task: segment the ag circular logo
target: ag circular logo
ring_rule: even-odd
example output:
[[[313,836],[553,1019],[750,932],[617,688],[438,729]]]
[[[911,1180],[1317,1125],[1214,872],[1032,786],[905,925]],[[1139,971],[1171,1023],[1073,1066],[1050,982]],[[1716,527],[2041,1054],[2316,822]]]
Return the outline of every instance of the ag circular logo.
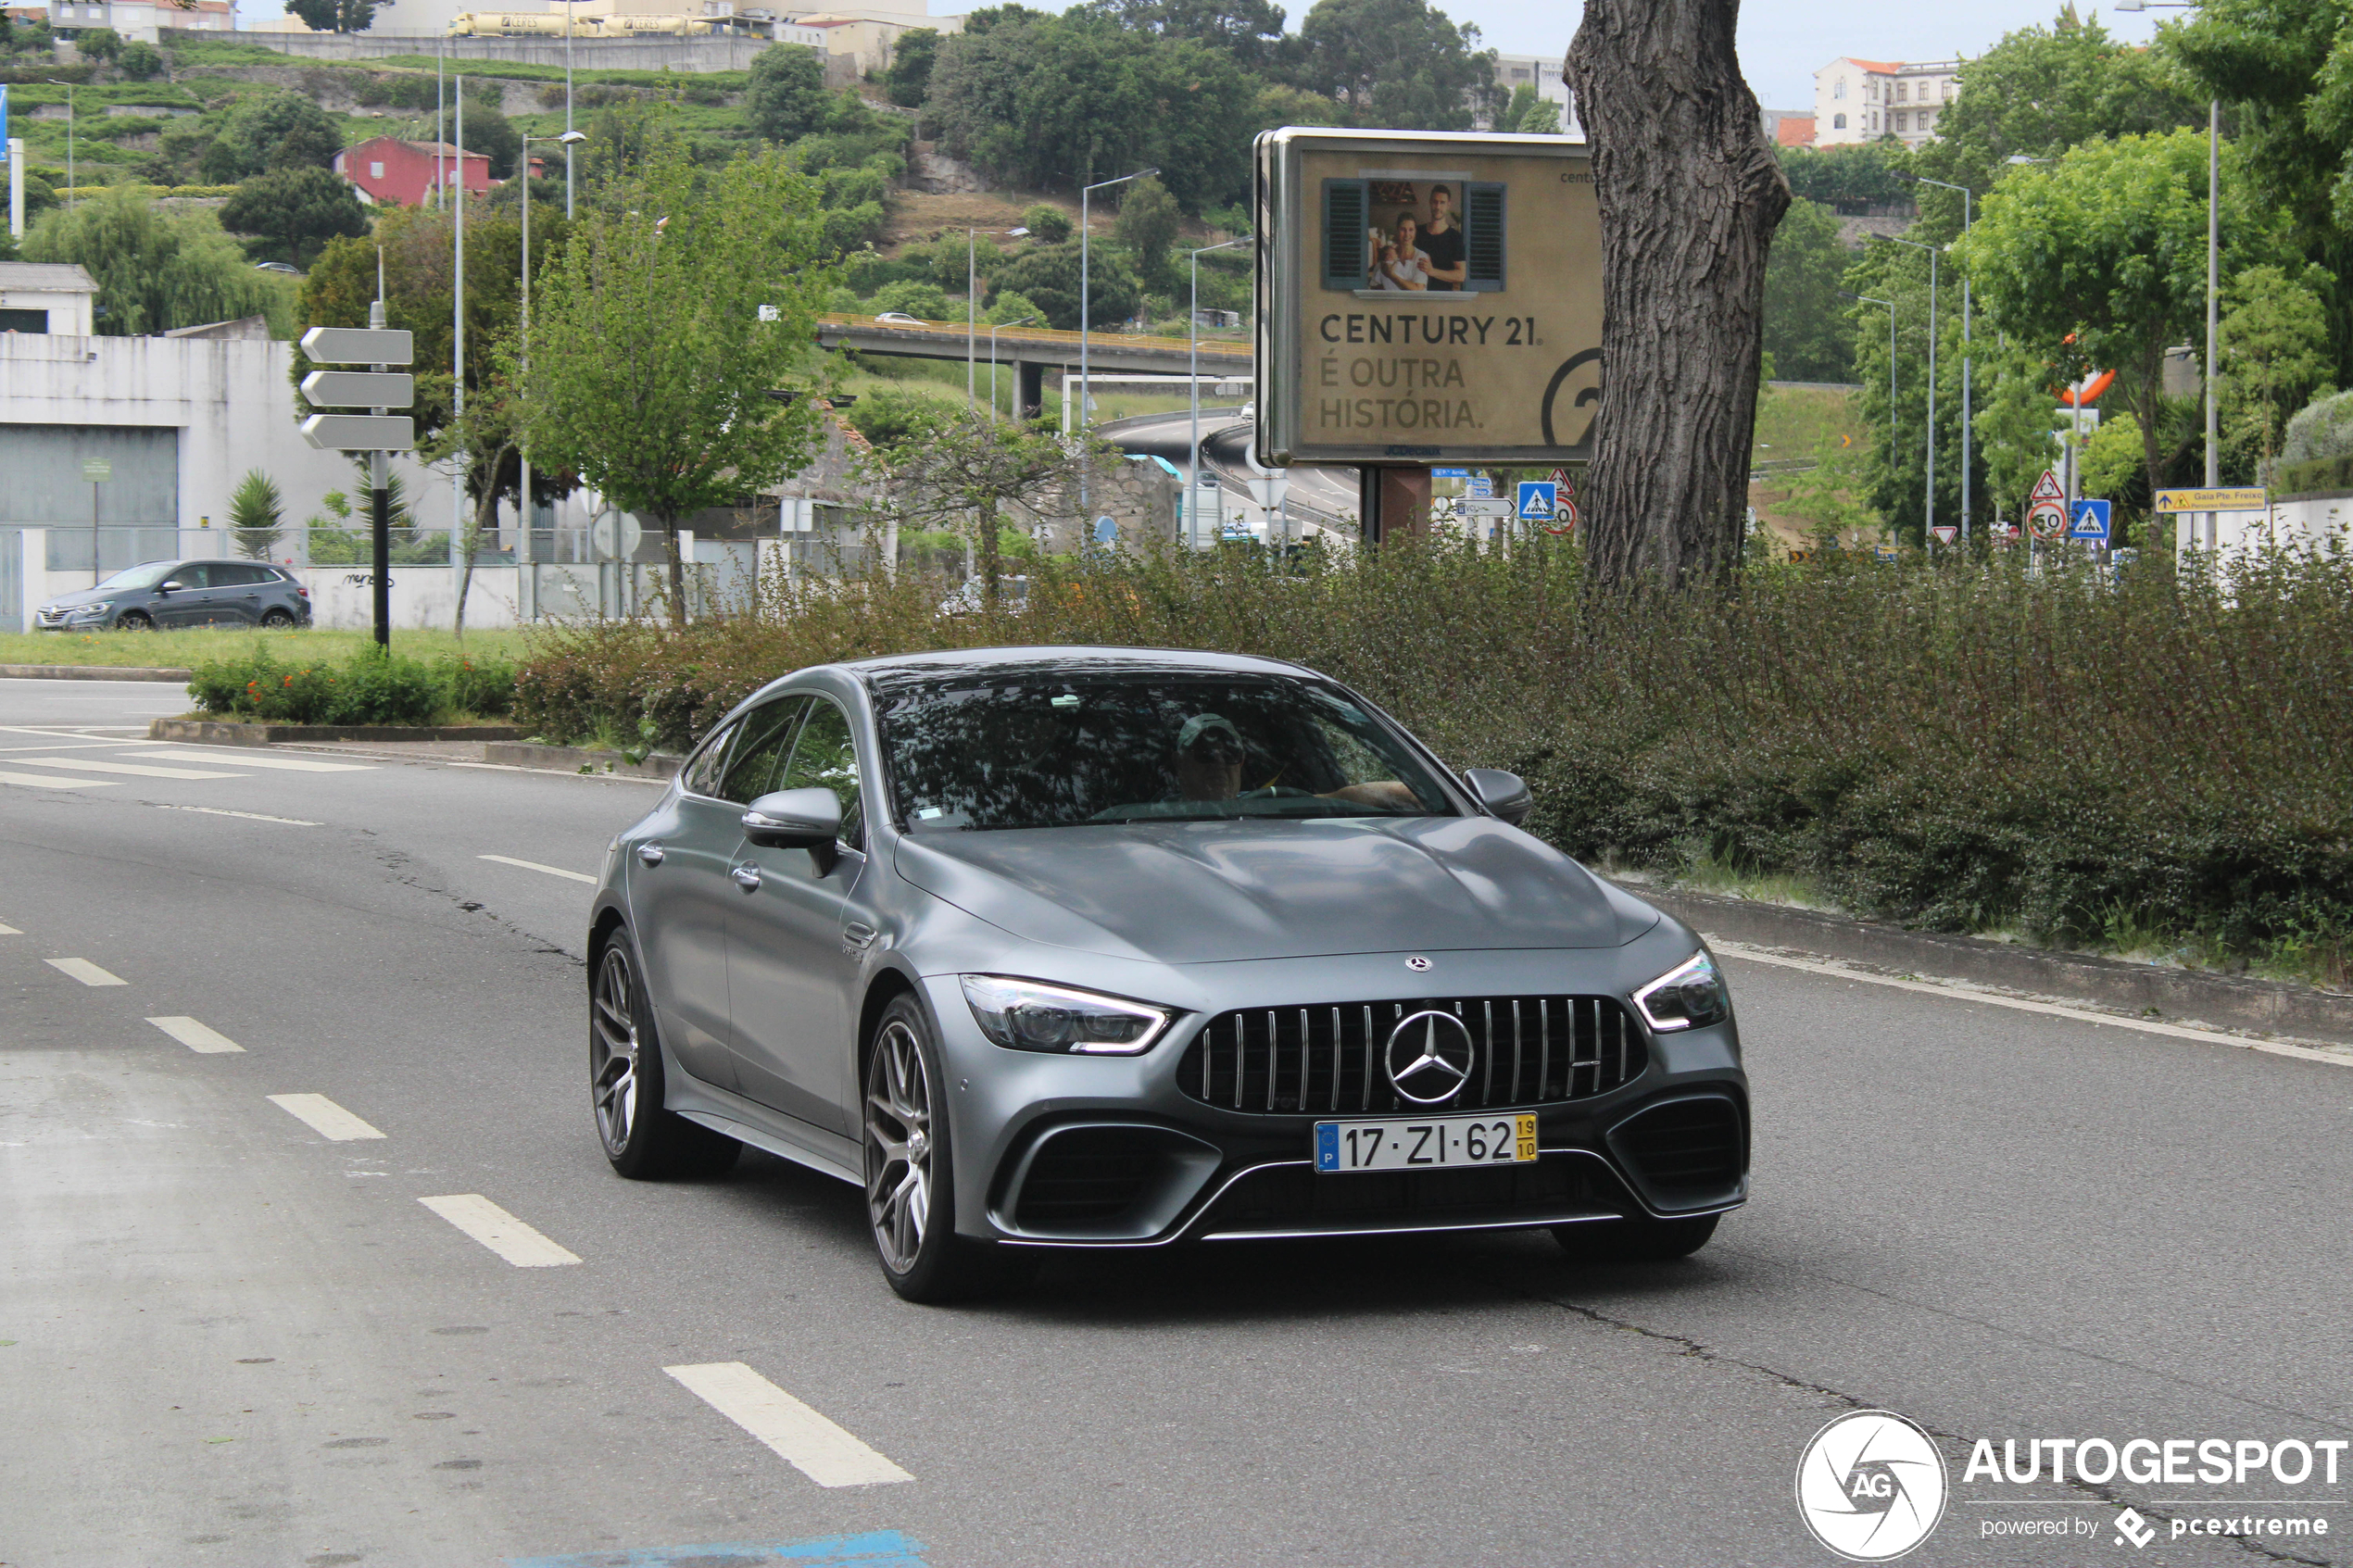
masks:
[[[1390,1083],[1403,1098],[1419,1104],[1437,1104],[1453,1097],[1471,1075],[1476,1053],[1467,1027],[1451,1012],[1432,1010],[1412,1014],[1396,1024],[1387,1041],[1383,1060]]]
[[[1943,1455],[1922,1429],[1906,1418],[1884,1411],[1859,1411],[1841,1416],[1825,1425],[1806,1447],[1797,1469],[1795,1493],[1800,1515],[1818,1540],[1834,1553],[1854,1562],[1879,1562],[1901,1557],[1923,1542],[1938,1524],[1947,1501],[1948,1477]]]

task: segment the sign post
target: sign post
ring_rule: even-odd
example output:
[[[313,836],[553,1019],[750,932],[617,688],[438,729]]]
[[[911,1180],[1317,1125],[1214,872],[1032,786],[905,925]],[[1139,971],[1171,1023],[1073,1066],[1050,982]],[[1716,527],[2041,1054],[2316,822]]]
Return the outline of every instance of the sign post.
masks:
[[[92,528],[94,588],[103,580],[104,575],[100,549],[99,484],[111,480],[111,465],[108,459],[93,458],[84,459],[82,466],[82,475],[92,487]]]
[[[1368,542],[1383,536],[1383,512],[1428,514],[1433,466],[1549,468],[1589,460],[1601,383],[1601,228],[1589,145],[1562,137],[1288,127],[1257,138],[1253,188],[1261,242],[1257,267],[1256,460],[1270,468],[1308,462],[1354,467],[1363,474],[1362,524]]]
[[[315,447],[371,453],[373,640],[387,650],[390,641],[388,453],[414,448],[412,418],[388,412],[413,405],[413,376],[391,369],[413,362],[412,333],[384,328],[384,301],[380,297],[371,304],[370,329],[311,328],[300,341],[305,355],[315,361],[332,364],[369,364],[369,372],[313,370],[301,384],[308,400],[341,407],[368,407],[369,414],[313,414],[302,422],[302,434]]]

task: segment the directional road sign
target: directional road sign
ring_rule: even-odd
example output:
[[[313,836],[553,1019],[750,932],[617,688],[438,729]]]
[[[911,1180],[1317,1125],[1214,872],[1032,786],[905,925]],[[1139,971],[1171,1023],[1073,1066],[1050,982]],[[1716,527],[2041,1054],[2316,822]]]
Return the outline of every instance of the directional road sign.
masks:
[[[315,362],[332,364],[373,364],[406,365],[413,362],[412,334],[405,330],[315,327],[305,333],[300,343],[306,356]]]
[[[2038,501],[2031,507],[2028,517],[2028,529],[2036,540],[2045,543],[2055,543],[2066,537],[2069,522],[2068,514],[2063,501]]]
[[[299,426],[306,440],[316,448],[345,451],[406,451],[414,447],[413,420],[408,416],[378,415],[312,414]]]
[[[1516,508],[1518,517],[1524,521],[1543,525],[1554,524],[1559,514],[1559,488],[1556,483],[1549,480],[1541,482],[1524,481],[1517,484]]]
[[[2072,518],[2068,533],[2070,538],[2105,546],[2110,538],[2111,502],[2104,499],[2083,499],[2075,501]]]
[[[1514,516],[1514,502],[1501,498],[1469,497],[1459,503],[1459,514],[1465,517],[1488,520],[1507,520]]]
[[[2165,489],[2157,492],[2154,510],[2159,513],[2214,511],[2261,510],[2267,508],[2267,492],[2262,486],[2246,487]]]
[[[408,408],[413,405],[414,378],[409,373],[335,370],[313,370],[299,383],[304,396],[313,405],[321,407]]]

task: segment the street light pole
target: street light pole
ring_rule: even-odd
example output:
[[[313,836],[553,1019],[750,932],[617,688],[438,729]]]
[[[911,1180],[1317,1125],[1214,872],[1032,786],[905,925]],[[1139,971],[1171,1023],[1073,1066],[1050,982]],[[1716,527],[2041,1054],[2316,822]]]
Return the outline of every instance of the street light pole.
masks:
[[[1198,374],[1199,308],[1198,304],[1198,258],[1202,254],[1239,246],[1250,242],[1237,239],[1193,250],[1189,254],[1191,278],[1189,314],[1189,386],[1190,419],[1190,430],[1184,509],[1189,547],[1199,549],[1198,508],[1200,437],[1199,427],[1200,403]]]
[[[1936,354],[1938,248],[1923,243],[1891,237],[1893,243],[1922,249],[1929,254],[1931,271],[1931,300],[1929,317],[1927,382],[1927,411],[1925,439],[1924,523],[1924,543],[1931,558],[1934,557],[1933,512],[1934,508]]]
[[[566,27],[565,33],[565,132],[562,139],[565,144],[566,170],[566,216],[569,222],[574,216],[573,147],[578,140],[573,134],[573,46],[574,5],[572,0],[565,0]]]
[[[1082,186],[1081,245],[1082,248],[1080,400],[1076,429],[1084,434],[1091,402],[1091,386],[1088,370],[1090,319],[1089,244],[1090,240],[1089,206],[1092,190],[1114,186],[1141,178],[1158,175],[1157,167],[1120,177]],[[1080,470],[1080,500],[1082,513],[1088,508],[1087,466],[1082,463]],[[1065,402],[1068,395],[1065,378]]]
[[[968,409],[975,406],[976,387],[975,364],[977,300],[976,273],[976,228],[968,227],[968,272],[967,314],[968,319],[967,395]],[[1024,226],[1005,231],[988,231],[993,234],[1001,233],[1013,239],[1028,235],[1029,230]],[[994,412],[994,333],[992,330],[992,416]]]
[[[997,375],[998,370],[997,341],[1000,325],[1018,327],[1035,322],[1039,318],[1029,316],[1011,323],[991,323],[991,349],[992,370],[991,391],[991,412],[994,419],[997,408]],[[1017,384],[1016,400],[1019,396]],[[1017,408],[1014,412],[1017,419],[1018,413]]]
[[[531,323],[531,210],[533,206],[531,143],[555,141],[564,146],[568,160],[572,146],[584,137],[578,132],[568,130],[553,137],[524,134],[521,140],[522,261],[521,297],[522,365],[527,381],[529,363],[529,334]],[[536,581],[532,513],[531,464],[526,452],[520,455],[519,522],[517,553],[519,608],[526,621],[536,619]]]
[[[1971,473],[1970,452],[1971,422],[1971,297],[1969,274],[1964,270],[1962,395],[1961,427],[1960,537],[1965,546],[1971,534]],[[1973,193],[1969,187],[1913,175],[1915,182],[1933,185],[1960,192],[1964,197],[1964,237],[1973,223]]]

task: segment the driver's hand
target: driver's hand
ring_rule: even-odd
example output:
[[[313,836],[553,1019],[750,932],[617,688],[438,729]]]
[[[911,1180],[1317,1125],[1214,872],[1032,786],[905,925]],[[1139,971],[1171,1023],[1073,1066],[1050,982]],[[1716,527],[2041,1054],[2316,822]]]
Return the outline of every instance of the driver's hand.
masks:
[[[1410,811],[1417,809],[1420,804],[1408,786],[1398,781],[1380,781],[1347,785],[1327,793],[1324,797],[1340,799],[1378,809]]]

